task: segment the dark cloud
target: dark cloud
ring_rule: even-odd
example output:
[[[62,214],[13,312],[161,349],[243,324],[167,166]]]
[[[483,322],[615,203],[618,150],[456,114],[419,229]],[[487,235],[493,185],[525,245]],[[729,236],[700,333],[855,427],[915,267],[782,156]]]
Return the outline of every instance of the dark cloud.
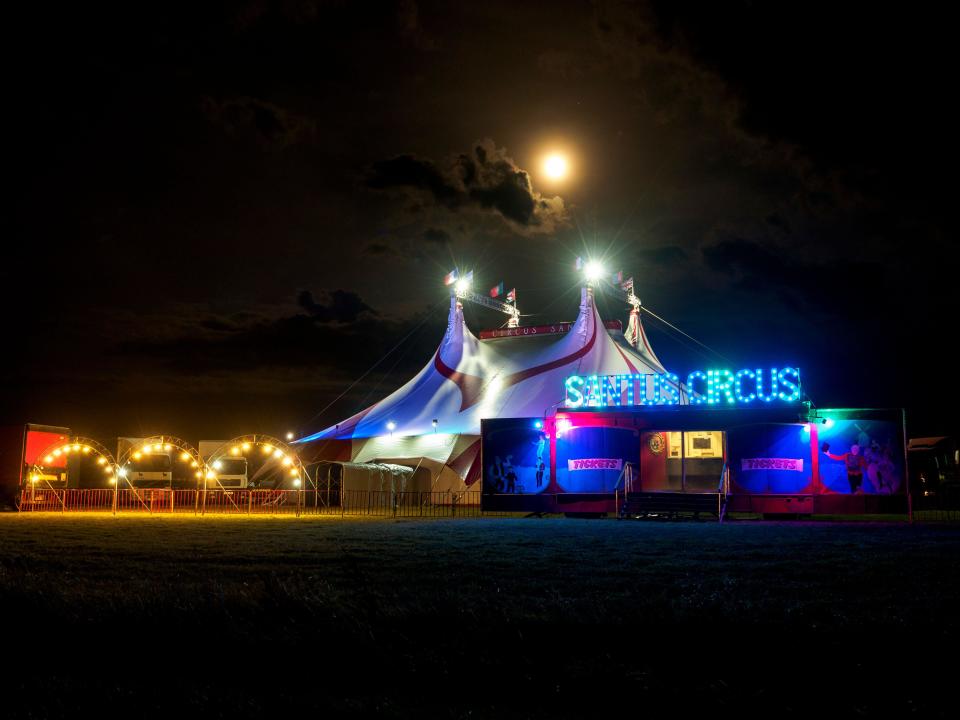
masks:
[[[725,276],[733,282],[736,288],[753,295],[768,294],[776,296],[788,307],[801,312],[805,310],[830,311],[838,306],[868,309],[872,318],[893,308],[890,274],[884,265],[875,261],[848,259],[841,262],[827,262],[803,258],[785,248],[778,248],[772,241],[759,242],[737,237],[727,237],[702,248],[702,256],[707,267]]]
[[[309,313],[310,318],[318,322],[329,323],[354,323],[362,314],[377,315],[376,311],[366,304],[356,293],[339,289],[332,291],[324,291],[321,296],[321,302],[317,302],[311,292],[307,290],[300,291],[297,298],[298,305]]]
[[[371,242],[364,246],[362,251],[364,255],[373,256],[388,256],[396,254],[396,250],[389,245],[381,242]]]
[[[423,239],[429,243],[440,245],[448,245],[451,241],[451,236],[447,231],[436,228],[428,228],[423,234]]]
[[[201,101],[201,107],[205,115],[211,123],[219,127],[230,137],[238,140],[251,141],[262,147],[274,149],[282,149],[298,143],[311,141],[316,132],[316,125],[313,119],[266,101],[251,97],[244,97],[221,99],[206,97]]]
[[[508,155],[491,140],[486,139],[476,143],[471,152],[452,156],[441,166],[431,160],[404,155],[373,163],[366,179],[367,186],[376,189],[406,189],[420,192],[448,210],[455,212],[491,210],[508,222],[513,230],[527,234],[550,234],[568,225],[567,212],[561,197],[546,198],[533,189],[529,174],[518,166]]]
[[[641,266],[651,265],[666,266],[686,261],[688,256],[685,250],[678,246],[673,245],[639,250],[639,262]]]

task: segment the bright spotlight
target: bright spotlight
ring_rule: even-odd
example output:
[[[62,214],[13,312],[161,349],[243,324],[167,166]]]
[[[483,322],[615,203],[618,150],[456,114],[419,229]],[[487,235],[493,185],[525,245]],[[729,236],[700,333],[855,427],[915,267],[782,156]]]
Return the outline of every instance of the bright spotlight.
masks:
[[[293,440],[295,436],[296,435],[292,432],[287,432],[286,435],[286,439],[289,440]]]
[[[293,481],[294,488],[295,487],[299,488],[301,484],[301,482],[299,478],[298,478]]]
[[[222,462],[220,460],[216,460],[213,464],[213,468],[216,470],[221,470],[223,466]]]
[[[604,274],[604,270],[601,264],[596,261],[588,261],[584,268],[584,273],[587,280],[592,281],[599,280]]]
[[[118,472],[118,475],[123,478],[127,478],[127,469],[125,468],[120,468]]]
[[[462,278],[457,281],[455,286],[456,292],[461,294],[465,293],[469,290],[470,286],[470,282],[467,278]]]
[[[395,429],[396,427],[396,423],[392,421],[389,421],[386,426],[388,430],[388,431],[392,433]]]

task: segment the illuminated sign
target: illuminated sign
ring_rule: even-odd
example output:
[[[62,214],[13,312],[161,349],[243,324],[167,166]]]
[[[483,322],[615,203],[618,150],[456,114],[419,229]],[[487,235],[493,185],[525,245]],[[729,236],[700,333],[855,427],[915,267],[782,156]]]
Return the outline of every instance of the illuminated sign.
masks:
[[[568,471],[597,470],[621,470],[623,461],[619,458],[585,458],[583,459],[568,459]]]
[[[800,374],[796,367],[775,368],[742,369],[735,372],[725,369],[696,370],[688,374],[685,383],[681,384],[678,376],[672,373],[626,374],[615,375],[569,376],[565,382],[567,408],[593,407],[618,407],[690,405],[727,406],[773,403],[791,403],[801,400]]]
[[[741,460],[741,468],[743,471],[762,470],[782,470],[803,472],[804,459],[786,458],[745,458]]]

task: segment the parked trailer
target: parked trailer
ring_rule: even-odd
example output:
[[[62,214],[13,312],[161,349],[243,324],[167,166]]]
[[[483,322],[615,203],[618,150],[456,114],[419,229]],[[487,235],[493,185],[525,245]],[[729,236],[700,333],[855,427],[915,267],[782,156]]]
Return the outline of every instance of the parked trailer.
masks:
[[[12,507],[17,504],[23,487],[30,484],[32,474],[36,483],[43,483],[44,488],[48,485],[65,487],[68,482],[66,456],[60,456],[44,466],[43,472],[33,473],[33,467],[40,457],[41,453],[53,444],[70,437],[70,429],[65,427],[28,423],[21,425],[0,426],[0,507]]]

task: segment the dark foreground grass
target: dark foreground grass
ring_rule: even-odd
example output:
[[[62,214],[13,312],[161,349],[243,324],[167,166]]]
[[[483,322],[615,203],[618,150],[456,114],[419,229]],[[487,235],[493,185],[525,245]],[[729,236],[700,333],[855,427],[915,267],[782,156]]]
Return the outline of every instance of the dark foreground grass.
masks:
[[[4,626],[3,715],[33,717],[103,715],[240,717],[307,712],[316,717],[383,715],[393,717],[593,717],[628,708],[630,715],[655,717],[724,711],[750,716],[954,715],[959,698],[956,655],[960,606],[960,528],[860,523],[658,523],[556,520],[442,520],[410,522],[307,519],[0,515],[0,597]]]

